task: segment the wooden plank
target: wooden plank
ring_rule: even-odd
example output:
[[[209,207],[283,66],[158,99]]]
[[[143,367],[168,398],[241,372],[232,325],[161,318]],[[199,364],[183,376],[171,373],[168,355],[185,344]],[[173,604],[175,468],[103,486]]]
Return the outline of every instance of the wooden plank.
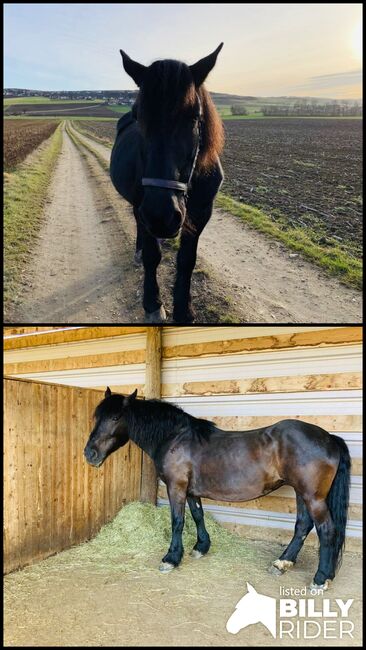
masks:
[[[356,389],[362,388],[362,374],[357,372],[341,373],[314,375],[302,375],[256,378],[250,378],[242,380],[224,380],[197,382],[171,383],[163,383],[161,389],[162,398],[168,397],[218,395],[226,395],[289,392],[339,390]],[[129,394],[137,388],[139,396],[145,396],[144,384],[110,384],[111,391],[123,394]],[[105,386],[95,386],[95,390],[105,390]]]
[[[16,418],[18,398],[18,384],[4,380],[4,482],[4,569],[5,573],[17,568],[20,564],[19,525],[19,465],[18,460],[19,432]]]
[[[83,426],[84,422],[83,411],[81,407],[82,394],[80,390],[74,390],[74,397],[73,401],[74,405],[74,424],[73,431],[75,466],[74,471],[76,474],[76,481],[75,479],[76,490],[74,496],[74,531],[75,539],[86,540],[86,515],[84,511],[86,504],[84,497],[84,487],[86,476],[86,462],[83,456],[80,443],[80,434],[79,425]]]
[[[57,327],[51,332],[43,333],[40,327],[40,333],[27,336],[5,339],[4,342],[4,349],[9,350],[46,345],[53,345],[59,343],[63,343],[80,341],[117,336],[138,334],[146,332],[146,327],[142,326],[112,326],[90,327],[68,327],[61,330]],[[30,328],[32,332],[38,328]],[[47,330],[53,329],[49,326]]]
[[[161,354],[162,350],[161,335],[161,327],[148,327],[146,335],[146,354],[145,387],[145,396],[147,399],[160,398],[161,394]],[[142,455],[141,480],[141,492],[140,499],[144,502],[150,502],[156,504],[157,488],[157,477],[154,462],[144,451]]]
[[[30,477],[29,464],[31,459],[32,449],[32,443],[30,439],[31,433],[31,403],[30,392],[27,386],[23,384],[18,386],[18,393],[17,404],[22,408],[17,408],[15,414],[15,418],[17,430],[18,466],[18,478],[19,522],[18,541],[20,552],[20,557],[25,558],[26,562],[31,556],[32,550],[30,544],[29,515],[28,511],[27,513]]]
[[[41,411],[40,407],[41,401],[41,386],[34,384],[31,388],[31,434],[30,438],[32,446],[31,457],[31,463],[27,493],[31,496],[31,501],[28,508],[29,518],[28,524],[32,550],[31,559],[40,553],[39,545],[40,545],[42,518],[42,502],[41,489],[42,461],[41,438],[40,434],[41,424]]]
[[[24,362],[8,363],[4,364],[4,371],[5,375],[12,375],[41,372],[47,372],[80,369],[93,368],[140,363],[145,363],[145,350],[131,350],[133,351],[116,352],[99,355],[88,355],[77,357],[68,357],[57,359],[36,360]]]
[[[318,391],[356,389],[362,388],[362,375],[358,372],[311,375],[302,375],[269,377],[249,378],[241,380],[220,380],[162,384],[162,397],[175,397],[187,395],[203,396],[208,395],[274,393],[282,393],[306,391]]]
[[[341,345],[359,343],[362,339],[362,327],[356,326],[350,327],[335,327],[330,329],[301,332],[296,332],[292,334],[287,334],[257,337],[258,338],[242,338],[226,340],[206,342],[192,344],[163,347],[163,358],[183,358],[198,357],[212,355],[231,354],[245,352],[250,352],[268,350],[275,350],[287,348],[322,347],[330,345]],[[238,328],[241,334],[246,328]]]
[[[133,491],[130,486],[140,485],[141,469],[141,456],[138,449],[138,464],[129,462],[128,455],[117,458],[117,454],[107,459],[106,465],[98,471],[84,461],[83,450],[92,426],[91,417],[96,405],[100,400],[99,391],[12,379],[6,379],[5,384],[5,416],[4,429],[6,452],[4,459],[5,488],[4,547],[4,563],[6,572],[13,570],[87,539],[115,515],[121,505],[128,501]],[[116,467],[116,480],[111,480],[111,467]],[[110,509],[105,507],[105,494],[109,496]],[[121,473],[121,459],[126,461]]]
[[[330,432],[357,432],[362,431],[362,416],[358,415],[326,415],[312,416],[308,415],[304,416],[291,416],[290,419],[301,420],[318,426]],[[212,420],[219,427],[225,430],[248,430],[271,425],[284,419],[289,419],[289,416],[278,416],[214,416],[206,419]]]
[[[53,331],[61,329],[61,326],[23,326],[19,327],[15,326],[10,326],[8,327],[4,327],[3,330],[4,337],[16,336],[34,333],[37,332],[43,332],[53,330]],[[62,329],[66,329],[63,326]]]

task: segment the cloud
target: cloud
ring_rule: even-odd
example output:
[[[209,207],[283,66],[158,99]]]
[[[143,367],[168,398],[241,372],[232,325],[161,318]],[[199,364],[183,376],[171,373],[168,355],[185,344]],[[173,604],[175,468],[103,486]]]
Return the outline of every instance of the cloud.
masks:
[[[362,70],[360,69],[350,71],[334,73],[309,77],[305,83],[295,87],[298,89],[322,89],[333,88],[343,86],[360,84],[361,88],[362,76]]]

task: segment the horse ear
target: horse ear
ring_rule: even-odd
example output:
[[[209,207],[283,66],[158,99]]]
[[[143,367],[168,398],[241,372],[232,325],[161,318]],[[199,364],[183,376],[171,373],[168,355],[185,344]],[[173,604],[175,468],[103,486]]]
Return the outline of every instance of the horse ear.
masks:
[[[248,593],[256,594],[257,593],[254,587],[247,582],[247,589]]]
[[[131,394],[125,397],[124,400],[124,406],[127,406],[136,399],[137,393],[138,392],[136,388],[135,391]]]
[[[217,57],[223,46],[222,42],[215,51],[207,56],[203,58],[194,64],[189,66],[193,76],[194,82],[196,87],[199,87],[205,80],[207,76],[214,66],[216,62]]]
[[[111,392],[110,388],[108,387],[107,386],[105,393],[105,398],[110,397],[112,393]]]
[[[123,62],[123,66],[127,74],[135,81],[136,85],[140,87],[144,76],[144,74],[147,68],[143,65],[133,60],[122,50],[120,50]]]

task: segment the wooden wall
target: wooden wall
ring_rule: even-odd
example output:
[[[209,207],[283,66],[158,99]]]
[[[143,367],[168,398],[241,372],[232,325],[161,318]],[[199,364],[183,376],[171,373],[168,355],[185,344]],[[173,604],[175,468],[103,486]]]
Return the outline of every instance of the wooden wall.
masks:
[[[137,447],[129,443],[116,454],[110,456],[102,467],[98,469],[92,467],[84,461],[83,450],[92,427],[92,415],[96,405],[102,398],[101,392],[96,390],[14,379],[4,379],[4,547],[5,573],[21,567],[88,539],[96,533],[102,525],[113,518],[124,503],[140,498],[141,452]]]
[[[347,535],[361,537],[362,499],[361,345],[362,331],[361,327],[294,326],[227,326],[221,327],[163,327],[162,332],[162,397],[179,405],[194,415],[211,419],[224,429],[254,428],[289,417],[312,422],[342,437],[348,443],[353,461],[350,516]],[[47,339],[41,340],[42,345],[24,349],[8,349],[5,356],[6,370],[9,374],[62,383],[104,389],[107,384],[115,391],[130,392],[137,387],[140,395],[144,395],[146,330],[125,327],[124,332],[108,327],[104,338],[102,328],[98,328],[98,339],[79,331],[77,340],[59,340],[57,344]],[[267,529],[288,531],[293,529],[295,514],[294,492],[289,488],[283,487],[268,496],[245,503],[229,503],[207,501],[206,506],[219,520],[252,528]],[[160,484],[159,493],[160,504],[166,501],[165,488]]]

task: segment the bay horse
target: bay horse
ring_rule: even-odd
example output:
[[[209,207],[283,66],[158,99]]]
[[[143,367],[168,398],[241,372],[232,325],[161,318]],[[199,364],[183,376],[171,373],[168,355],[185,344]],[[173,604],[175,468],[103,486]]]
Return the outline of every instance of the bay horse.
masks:
[[[181,233],[174,290],[173,320],[177,323],[189,323],[195,321],[190,292],[191,278],[196,262],[198,240],[212,213],[214,199],[223,181],[223,172],[219,157],[223,147],[223,125],[209,94],[204,86],[205,79],[214,66],[223,42],[214,52],[190,66],[175,60],[159,60],[146,67],[132,59],[120,49],[124,68],[140,89],[132,111],[118,120],[116,137],[110,159],[110,177],[118,193],[133,206],[137,229],[135,262],[143,261],[144,273],[143,304],[146,322],[154,323],[166,320],[166,314],[160,295],[157,279],[157,269],[161,259],[161,240],[175,238]]]
[[[297,514],[294,536],[280,557],[272,563],[270,571],[280,575],[293,566],[307,536],[315,524],[320,543],[318,568],[311,585],[312,589],[327,589],[340,564],[345,540],[345,533],[349,500],[350,458],[348,447],[340,437],[330,434],[318,426],[297,420],[287,419],[266,427],[245,431],[223,431],[212,422],[191,416],[175,405],[157,400],[136,399],[137,389],[129,396],[113,393],[107,388],[104,398],[95,409],[95,424],[84,450],[86,461],[99,468],[109,455],[131,440],[153,459],[158,476],[166,483],[171,511],[172,537],[169,549],[160,566],[161,572],[169,571],[180,564],[183,554],[182,536],[186,500],[197,527],[197,542],[191,554],[198,559],[210,549],[210,539],[205,526],[201,497],[225,501],[247,501],[266,495],[283,485],[291,485],[296,492]]]

